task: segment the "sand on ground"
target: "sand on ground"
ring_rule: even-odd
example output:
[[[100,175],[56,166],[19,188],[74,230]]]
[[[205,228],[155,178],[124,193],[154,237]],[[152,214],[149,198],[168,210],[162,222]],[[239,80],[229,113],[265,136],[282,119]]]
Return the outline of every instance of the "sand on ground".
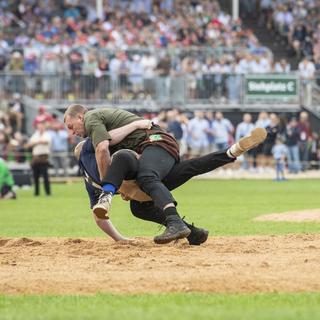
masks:
[[[292,211],[280,213],[276,213],[268,214],[256,217],[254,220],[257,221],[281,221],[286,222],[284,221],[291,222],[320,222],[320,209],[307,209],[309,210]]]
[[[314,234],[266,236],[212,237],[201,247],[190,246],[184,241],[168,245],[155,245],[150,238],[139,238],[132,244],[119,244],[103,238],[31,238],[0,238],[0,294],[91,294],[100,292],[123,293],[199,292],[239,293],[264,292],[292,292],[320,290],[320,235]]]

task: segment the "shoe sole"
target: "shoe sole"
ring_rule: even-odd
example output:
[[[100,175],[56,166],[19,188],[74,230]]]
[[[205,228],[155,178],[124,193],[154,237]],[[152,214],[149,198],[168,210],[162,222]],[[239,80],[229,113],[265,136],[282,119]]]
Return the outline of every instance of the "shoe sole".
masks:
[[[189,245],[191,245],[198,246],[206,242],[208,238],[209,235],[209,231],[205,230],[203,230],[203,235],[200,239],[196,239],[199,240],[193,243],[190,243],[189,241]]]
[[[97,218],[102,219],[109,219],[108,212],[104,207],[98,205],[93,208],[93,212]]]
[[[238,142],[241,149],[243,149],[243,151],[247,151],[250,150],[260,144],[265,140],[267,136],[267,132],[266,129],[262,128],[257,128],[253,130],[250,135],[242,138]]]
[[[157,244],[166,244],[176,240],[182,239],[188,237],[190,235],[191,231],[189,228],[186,228],[186,229],[180,232],[175,234],[175,236],[173,236],[165,238],[158,239],[157,237],[154,237],[154,242]]]

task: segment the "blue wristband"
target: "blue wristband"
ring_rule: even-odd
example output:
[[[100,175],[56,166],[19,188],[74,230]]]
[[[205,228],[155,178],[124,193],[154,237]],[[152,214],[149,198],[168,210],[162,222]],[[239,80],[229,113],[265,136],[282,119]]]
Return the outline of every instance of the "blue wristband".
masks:
[[[102,187],[104,191],[105,192],[106,192],[110,193],[115,194],[116,190],[116,187],[114,185],[110,184],[106,184]]]

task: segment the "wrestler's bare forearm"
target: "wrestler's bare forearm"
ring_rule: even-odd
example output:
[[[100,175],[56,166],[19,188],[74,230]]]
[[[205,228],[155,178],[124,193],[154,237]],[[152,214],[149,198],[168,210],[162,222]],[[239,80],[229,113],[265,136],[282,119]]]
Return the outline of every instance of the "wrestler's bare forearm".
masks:
[[[109,147],[109,142],[108,140],[104,140],[98,144],[96,149],[95,152],[96,162],[97,162],[100,179],[102,182],[106,175],[107,171],[108,168],[111,160],[110,156]]]
[[[119,143],[129,135],[136,130],[141,129],[150,129],[152,125],[151,121],[149,120],[144,119],[142,120],[138,120],[128,124],[122,127],[114,129],[109,131],[109,133],[112,139],[110,140],[110,144],[111,146],[115,145]]]
[[[111,219],[100,219],[93,215],[97,225],[98,225],[100,229],[113,239],[115,241],[128,241],[132,239],[130,239],[125,237],[115,228],[110,220]]]

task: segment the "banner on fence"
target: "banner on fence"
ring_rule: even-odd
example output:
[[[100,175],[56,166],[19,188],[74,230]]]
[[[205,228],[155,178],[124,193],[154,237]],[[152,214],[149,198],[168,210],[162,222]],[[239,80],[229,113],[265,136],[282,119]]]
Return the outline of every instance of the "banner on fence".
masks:
[[[272,99],[285,99],[298,99],[299,95],[298,85],[299,87],[298,77],[295,75],[277,75],[274,74],[270,75],[245,75],[245,95],[247,99],[253,98]]]

